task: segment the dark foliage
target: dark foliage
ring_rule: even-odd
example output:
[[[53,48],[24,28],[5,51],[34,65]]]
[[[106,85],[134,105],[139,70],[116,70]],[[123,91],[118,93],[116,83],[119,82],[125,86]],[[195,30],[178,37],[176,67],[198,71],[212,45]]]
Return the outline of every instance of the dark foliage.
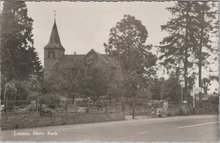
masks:
[[[107,44],[106,43],[104,44],[106,53],[111,56],[116,57],[120,62],[123,70],[128,71],[135,71],[139,74],[144,74],[148,75],[155,74],[155,71],[154,71],[150,68],[155,65],[157,59],[155,55],[153,55],[150,51],[152,47],[152,45],[146,45],[145,43],[148,36],[148,32],[145,27],[139,19],[138,21],[135,17],[128,15],[124,15],[124,18],[119,22],[117,22],[115,27],[111,28],[110,33],[110,37]]]
[[[39,76],[40,78],[42,75],[42,67],[37,54],[34,48],[33,47],[33,40],[32,27],[33,19],[29,17],[28,18],[27,12],[28,10],[26,6],[25,2],[19,1],[5,1],[3,4],[2,18],[1,29],[1,38],[2,46],[1,53],[2,59],[1,63],[2,67],[3,82],[4,84],[13,79],[20,80],[26,80],[30,74],[35,74]]]
[[[49,94],[44,94],[38,97],[38,103],[41,104],[45,104],[50,108],[54,108],[59,105],[60,101],[61,100],[59,96],[52,94],[51,94],[47,93]]]

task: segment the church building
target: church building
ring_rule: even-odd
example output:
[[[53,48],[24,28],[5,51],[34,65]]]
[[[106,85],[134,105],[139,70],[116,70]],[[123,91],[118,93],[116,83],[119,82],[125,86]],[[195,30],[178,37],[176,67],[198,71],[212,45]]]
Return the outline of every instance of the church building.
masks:
[[[53,74],[56,70],[64,70],[70,69],[76,67],[76,64],[81,64],[89,66],[98,66],[106,68],[108,68],[110,72],[120,71],[120,67],[116,59],[105,54],[101,54],[92,49],[86,54],[76,54],[75,51],[73,55],[65,55],[65,48],[62,46],[57,27],[55,19],[54,22],[51,34],[49,39],[49,43],[44,47],[44,80],[48,80],[48,79],[52,78]]]

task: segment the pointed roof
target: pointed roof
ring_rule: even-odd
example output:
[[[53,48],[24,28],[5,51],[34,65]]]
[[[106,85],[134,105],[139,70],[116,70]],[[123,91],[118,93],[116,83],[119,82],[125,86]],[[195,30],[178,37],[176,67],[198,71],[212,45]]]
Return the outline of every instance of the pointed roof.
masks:
[[[113,57],[111,57],[106,54],[102,54],[98,52],[93,49],[91,49],[85,56],[85,57],[91,53],[95,53],[98,57],[99,58],[105,63],[110,65],[115,66],[118,64],[115,58]]]
[[[56,22],[54,19],[54,23],[50,37],[49,42],[44,48],[59,48],[65,50],[61,43],[60,38],[58,33],[57,24],[56,26]]]
[[[93,49],[91,49],[86,55],[82,54],[72,55],[65,55],[60,58],[55,64],[54,69],[70,69],[76,67],[76,65],[81,64],[83,64],[84,61],[87,56],[92,53],[95,53],[99,59],[99,60],[103,61],[103,64],[108,65],[112,67],[118,67],[119,65],[119,64],[115,58],[113,57],[108,56],[107,54],[103,54],[99,53]]]

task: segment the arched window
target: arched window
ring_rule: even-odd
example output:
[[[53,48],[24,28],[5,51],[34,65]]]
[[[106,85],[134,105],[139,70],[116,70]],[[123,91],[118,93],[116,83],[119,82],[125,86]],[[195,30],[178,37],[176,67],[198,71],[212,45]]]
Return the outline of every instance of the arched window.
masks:
[[[55,58],[55,52],[51,50],[49,50],[48,55],[47,57],[50,58]]]

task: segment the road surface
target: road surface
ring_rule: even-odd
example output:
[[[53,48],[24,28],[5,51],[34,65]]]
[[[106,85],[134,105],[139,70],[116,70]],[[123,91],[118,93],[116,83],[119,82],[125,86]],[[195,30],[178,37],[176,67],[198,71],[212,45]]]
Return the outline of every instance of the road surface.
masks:
[[[159,141],[167,142],[174,141],[181,141],[185,142],[189,141],[204,142],[218,142],[218,115],[201,115],[199,116],[184,116],[161,118],[155,118],[141,119],[120,121],[110,122],[94,123],[86,124],[70,125],[47,127],[42,127],[29,129],[9,130],[1,132],[1,140],[14,141],[75,141],[84,142],[107,141],[132,141],[130,142],[150,141],[150,142],[154,141],[158,142]]]

